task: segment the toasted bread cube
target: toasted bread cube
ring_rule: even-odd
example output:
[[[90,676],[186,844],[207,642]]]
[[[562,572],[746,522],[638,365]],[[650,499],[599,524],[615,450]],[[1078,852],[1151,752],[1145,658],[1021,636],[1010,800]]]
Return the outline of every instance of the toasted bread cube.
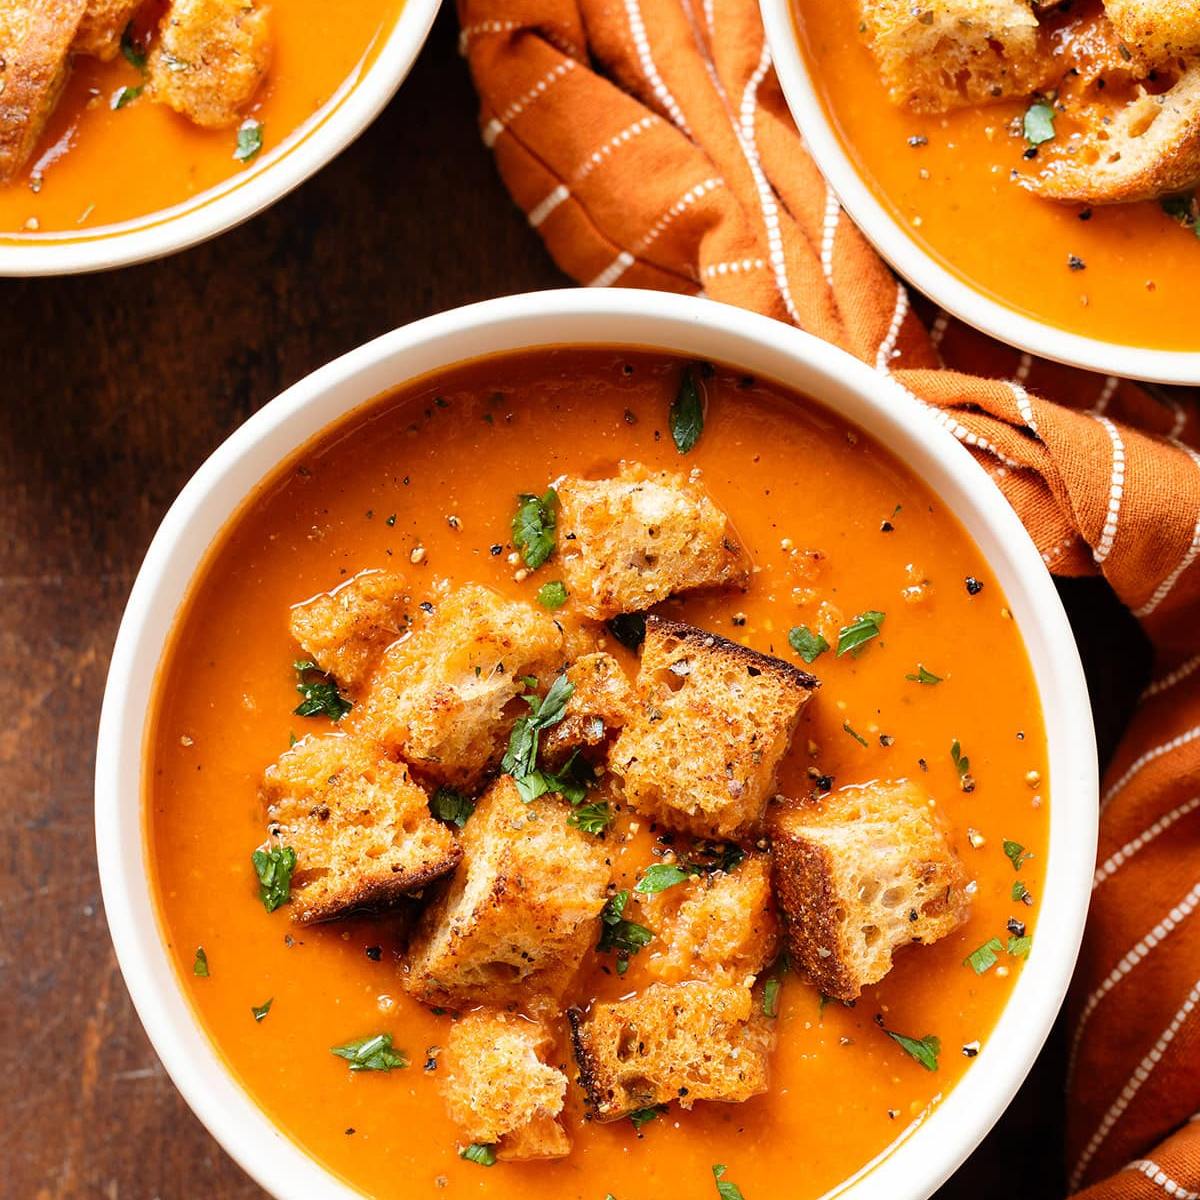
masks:
[[[265,773],[262,789],[273,837],[296,852],[291,910],[293,919],[302,924],[340,917],[358,908],[390,906],[452,871],[462,855],[451,830],[431,817],[425,792],[410,779],[406,766],[383,757],[371,743],[341,734],[309,735],[287,751]]]
[[[0,183],[14,176],[31,156],[69,74],[70,51],[88,0],[5,0],[0,5]]]
[[[771,828],[775,891],[785,915],[788,945],[793,965],[828,997],[850,1001],[890,971],[895,950],[911,942],[930,944],[957,929],[968,918],[967,874],[931,808],[928,794],[916,783],[901,781],[847,787],[823,798],[819,805],[801,802],[773,810]]]
[[[122,35],[130,20],[145,0],[88,0],[86,11],[79,26],[73,48],[74,52],[109,61],[115,57],[120,47]]]
[[[610,753],[610,768],[622,778],[626,800],[641,814],[702,837],[735,838],[759,821],[774,790],[777,768],[787,749],[802,709],[818,681],[792,665],[696,628],[650,615],[637,683],[639,703]]]
[[[718,981],[653,984],[637,996],[593,1005],[586,1016],[577,1009],[568,1010],[580,1080],[597,1120],[615,1120],[637,1109],[674,1101],[689,1110],[697,1100],[741,1102],[768,1089],[768,1061],[774,1038],[768,1024],[756,1010],[750,988],[746,984]]]
[[[448,890],[424,912],[409,948],[403,984],[410,993],[429,1004],[455,1008],[484,1004],[500,1007],[517,1003],[527,1005],[538,996],[558,996],[597,937],[597,927],[611,873],[603,843],[567,824],[570,808],[549,795],[525,804],[510,776],[502,776],[489,788],[466,825],[461,838],[463,861]]]
[[[545,1024],[491,1009],[478,1009],[465,1015],[452,1025],[443,1059],[441,1090],[450,1118],[458,1126],[465,1142],[495,1146],[498,1159],[512,1161],[563,1157],[570,1151],[570,1142],[557,1118],[563,1109],[568,1076],[545,1061],[555,1044]]]
[[[159,36],[147,62],[150,95],[203,128],[224,128],[237,124],[268,70],[271,48],[267,7],[256,0],[172,0],[159,28]]]
[[[404,579],[394,572],[368,571],[360,574],[338,587],[291,608],[289,622],[291,634],[321,670],[333,676],[344,689],[357,693],[363,687],[388,645],[397,640],[406,629],[409,600]]]
[[[862,23],[892,103],[920,112],[937,113],[961,107],[992,103],[1036,90],[1054,72],[1050,49],[1028,0],[860,0]]]
[[[722,585],[746,585],[750,561],[736,540],[727,517],[715,505],[700,486],[681,475],[653,471],[639,464],[621,463],[616,479],[590,480],[567,477],[556,484],[560,505],[557,554],[572,601],[589,618],[603,620],[623,612],[642,611],[676,593]]]
[[[634,699],[633,690],[620,664],[606,653],[593,653],[578,659],[567,669],[566,676],[574,689],[566,704],[563,719],[540,735],[540,748],[543,761],[559,763],[573,751],[590,749],[603,744],[610,735],[625,724],[632,710]]]
[[[1200,6],[1193,0],[1104,0],[1105,12],[1129,47],[1138,51],[1154,63],[1164,63],[1170,59],[1193,55],[1200,50]]]
[[[645,917],[657,935],[655,944],[667,947],[663,952],[649,956],[645,964],[650,972],[667,983],[724,974],[739,980],[756,975],[778,954],[779,926],[772,893],[769,858],[764,854],[752,854],[730,872],[718,871],[698,876],[654,894],[638,896]]]
[[[467,584],[442,601],[425,627],[391,646],[384,655],[365,698],[359,718],[362,731],[441,783],[474,791],[501,755],[516,715],[511,703],[524,689],[523,676],[541,676],[544,681],[559,664],[564,635],[550,617],[521,602],[513,602],[480,585]]]

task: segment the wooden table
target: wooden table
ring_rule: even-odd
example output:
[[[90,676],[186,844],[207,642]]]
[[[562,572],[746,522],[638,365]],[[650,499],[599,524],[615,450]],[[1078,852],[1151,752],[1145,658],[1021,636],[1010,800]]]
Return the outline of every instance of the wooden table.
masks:
[[[456,54],[453,14],[444,13],[412,77],[376,125],[342,157],[272,211],[213,243],[156,264],[87,278],[0,283],[0,667],[3,675],[0,787],[8,827],[0,845],[0,1196],[11,1200],[245,1198],[263,1195],[204,1132],[167,1079],[135,1017],[115,962],[100,902],[92,829],[93,744],[108,655],[133,576],[160,517],[187,478],[219,442],[273,395],[338,354],[411,319],[482,298],[567,283],[505,193],[477,133],[475,100],[465,66]],[[1057,1149],[1062,1125],[1062,1040],[1057,1036],[999,1129],[940,1194],[946,1197],[1052,1197],[1063,1192]],[[1093,679],[1103,746],[1110,749],[1140,682],[1128,668],[1138,632],[1100,584],[1086,580],[1064,589]],[[1123,644],[1119,674],[1110,645]]]

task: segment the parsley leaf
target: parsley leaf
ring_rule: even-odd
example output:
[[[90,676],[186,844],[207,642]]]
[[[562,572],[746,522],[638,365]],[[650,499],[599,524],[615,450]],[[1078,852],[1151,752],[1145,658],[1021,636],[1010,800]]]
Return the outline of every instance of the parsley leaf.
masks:
[[[132,66],[139,70],[144,70],[147,63],[146,51],[135,42],[132,22],[123,31],[120,44],[121,53]]]
[[[237,144],[233,156],[236,161],[247,162],[258,154],[263,144],[263,127],[260,121],[253,118],[248,118],[239,127],[237,133]]]
[[[943,681],[941,677],[935,675],[924,667],[923,664],[918,663],[918,669],[916,674],[906,674],[905,678],[909,681],[917,682],[924,685],[936,685]]]
[[[522,696],[530,708],[529,714],[517,719],[510,734],[509,745],[501,764],[502,771],[512,775],[526,802],[548,790],[543,779],[524,782],[536,772],[539,738],[540,732],[562,720],[567,702],[574,691],[574,686],[564,673],[554,679],[543,698],[528,693]]]
[[[1029,859],[1036,856],[1031,852],[1027,852],[1022,844],[1005,839],[1003,843],[1003,851],[1012,863],[1015,871],[1019,871],[1024,863]]]
[[[1055,111],[1051,106],[1043,102],[1038,102],[1031,105],[1024,115],[1023,122],[1023,130],[1024,136],[1029,145],[1035,147],[1055,138]]]
[[[492,1167],[497,1160],[493,1145],[473,1143],[467,1146],[459,1148],[458,1153],[461,1158],[485,1167]]]
[[[669,420],[672,437],[679,454],[686,454],[692,450],[702,434],[704,425],[704,406],[694,367],[690,365],[685,368],[678,391],[670,407]]]
[[[840,657],[847,653],[857,654],[866,643],[880,635],[882,624],[885,618],[885,613],[875,610],[868,610],[856,616],[850,624],[841,628],[839,632],[836,656]]]
[[[559,609],[566,604],[569,594],[565,584],[561,581],[556,580],[545,583],[539,589],[536,596],[538,603],[544,608],[551,611]]]
[[[144,89],[144,85],[136,86],[123,86],[114,93],[110,102],[112,110],[116,111],[125,107],[140,96]]]
[[[933,1035],[927,1035],[919,1040],[885,1029],[886,1034],[899,1044],[901,1048],[927,1070],[932,1072],[938,1070],[938,1056],[940,1052],[940,1039]]]
[[[193,974],[198,977],[206,978],[210,975],[208,961],[206,953],[202,946],[198,946],[196,950],[193,965]]]
[[[716,1164],[711,1167],[720,1200],[744,1200],[743,1194],[737,1185],[724,1180],[727,1167],[723,1164]]]
[[[1024,958],[1028,957],[1031,946],[1032,939],[1030,935],[1023,935],[1021,936],[1009,936],[1007,944],[1007,950],[1008,954],[1015,957]]]
[[[864,747],[870,745],[866,739],[851,727],[848,721],[844,721],[842,727],[844,731],[852,737]]]
[[[636,651],[644,641],[646,629],[645,613],[629,613],[616,615],[607,622],[607,628],[617,641],[632,651]]]
[[[1032,900],[1031,895],[1026,886],[1021,880],[1015,880],[1012,886],[1011,897],[1013,901],[1031,904]]]
[[[791,647],[807,664],[812,664],[819,656],[830,648],[829,644],[824,637],[805,626],[798,626],[791,629],[788,634],[788,640]]]
[[[599,952],[614,952],[617,957],[617,973],[622,976],[627,969],[629,958],[637,953],[653,939],[653,931],[623,917],[631,894],[626,890],[620,890],[608,900],[601,914],[601,935],[597,947]]]
[[[408,1060],[404,1052],[393,1050],[392,1036],[388,1033],[380,1033],[372,1036],[352,1041],[340,1046],[330,1048],[333,1054],[348,1061],[352,1072],[368,1070],[389,1072],[394,1069],[402,1069],[408,1067]]]
[[[299,678],[295,688],[303,698],[301,703],[294,711],[295,715],[306,717],[325,716],[337,723],[353,708],[352,702],[342,696],[332,678],[320,670],[312,660],[297,660],[292,665]]]
[[[429,803],[431,814],[439,820],[463,828],[475,809],[476,801],[452,788],[440,785],[435,792]]]
[[[781,988],[781,982],[776,976],[767,979],[764,985],[762,1000],[762,1013],[769,1018],[776,1018],[778,1011],[778,999]]]
[[[558,773],[543,769],[536,769],[516,781],[519,793],[527,803],[543,794],[557,793],[574,806],[583,803],[589,787],[595,780],[595,775],[589,763],[580,757],[579,751],[574,751]]]
[[[690,878],[693,873],[673,864],[657,863],[648,867],[635,887],[635,891],[642,894],[657,894]]]
[[[251,1006],[251,1011],[256,1023],[260,1022],[268,1015],[273,1003],[273,998],[269,998],[265,1003],[259,1006]]]
[[[570,814],[567,818],[568,825],[578,828],[583,832],[598,836],[603,833],[615,817],[606,801],[599,801],[583,805]]]
[[[518,509],[512,520],[513,543],[521,553],[526,567],[534,571],[549,558],[555,547],[557,526],[558,496],[554,489],[550,487],[541,497],[531,494],[523,493],[518,496]]]
[[[959,777],[960,787],[962,791],[969,793],[975,791],[975,781],[970,772],[970,759],[963,754],[958,739],[953,739],[950,751],[951,758]]]
[[[968,955],[963,961],[965,965],[971,967],[975,974],[982,975],[998,962],[997,956],[1003,951],[1003,947],[998,938],[993,937]]]
[[[290,898],[291,879],[296,863],[295,850],[286,846],[273,846],[268,849],[259,848],[252,853],[251,860],[259,881],[260,897],[267,912],[273,912]]]
[[[640,1130],[644,1125],[657,1119],[659,1115],[666,1111],[666,1105],[656,1105],[631,1111],[628,1116],[635,1129]]]

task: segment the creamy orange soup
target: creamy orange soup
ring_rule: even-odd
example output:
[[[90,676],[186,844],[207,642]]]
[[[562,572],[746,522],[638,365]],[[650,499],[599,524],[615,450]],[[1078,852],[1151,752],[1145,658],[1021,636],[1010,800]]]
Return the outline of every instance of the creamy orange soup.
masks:
[[[794,0],[795,26],[817,90],[845,150],[865,183],[910,237],[937,262],[984,295],[1028,317],[1077,334],[1136,347],[1188,351],[1200,349],[1200,327],[1195,318],[1195,290],[1200,271],[1200,235],[1171,219],[1156,201],[1093,207],[1038,199],[1015,179],[1038,166],[1024,157],[1029,144],[1009,131],[1030,105],[1024,98],[937,115],[917,114],[891,103],[859,28],[858,5],[847,0]]]
[[[565,348],[472,362],[377,400],[318,438],[263,484],[210,550],[164,655],[147,749],[146,825],[163,933],[196,1013],[232,1072],[271,1119],[327,1168],[370,1196],[519,1196],[712,1198],[714,1163],[752,1200],[778,1195],[818,1197],[881,1153],[945,1098],[989,1035],[1027,960],[1007,952],[1013,918],[1034,938],[1047,841],[1046,748],[1038,700],[1020,633],[979,550],[933,493],[875,441],[814,402],[723,368],[705,383],[707,418],[697,447],[681,458],[668,431],[668,407],[685,365],[651,352]],[[369,568],[392,567],[407,573],[416,600],[441,582],[478,582],[531,603],[555,560],[520,580],[509,558],[516,493],[539,492],[563,472],[601,477],[624,458],[675,471],[695,469],[712,499],[728,513],[757,567],[749,591],[697,594],[659,610],[799,664],[787,632],[815,621],[822,602],[845,615],[884,611],[882,633],[857,657],[826,652],[808,668],[821,678],[783,766],[778,789],[791,797],[883,778],[915,778],[929,788],[973,883],[970,921],[937,945],[899,950],[893,970],[851,1007],[828,1001],[793,973],[782,974],[770,1090],[742,1104],[699,1103],[687,1113],[674,1106],[637,1132],[629,1120],[588,1121],[563,1027],[556,1060],[570,1078],[565,1120],[574,1150],[558,1162],[479,1166],[458,1156],[460,1140],[439,1099],[439,1059],[453,1016],[421,1006],[402,991],[403,913],[297,927],[284,908],[266,913],[248,856],[264,837],[261,773],[295,737],[330,728],[327,718],[299,718],[288,607]],[[658,829],[622,810],[606,835],[617,887],[629,888],[653,858]],[[617,977],[610,957],[596,956],[568,999],[580,1005],[645,986],[653,942]],[[330,1048],[386,1031],[411,1060],[408,1069],[352,1074]],[[926,1070],[879,1025],[902,1034],[941,1039],[936,1071]],[[982,974],[963,960],[993,937],[1005,948]],[[965,792],[950,748],[957,740],[977,786]],[[636,658],[609,636],[606,647],[633,673]],[[193,973],[202,946],[209,974]],[[808,550],[825,555],[814,572]]]
[[[272,65],[244,115],[261,123],[262,149],[247,161],[236,160],[238,129],[203,129],[144,94],[115,109],[114,96],[142,85],[146,76],[122,54],[110,63],[78,56],[65,90],[30,161],[9,183],[0,185],[0,242],[56,235],[79,236],[104,227],[137,220],[187,202],[266,165],[271,151],[317,114],[364,68],[396,20],[403,0],[365,0],[333,5],[317,0],[286,0],[270,5]],[[156,17],[152,4],[136,30],[141,38]]]

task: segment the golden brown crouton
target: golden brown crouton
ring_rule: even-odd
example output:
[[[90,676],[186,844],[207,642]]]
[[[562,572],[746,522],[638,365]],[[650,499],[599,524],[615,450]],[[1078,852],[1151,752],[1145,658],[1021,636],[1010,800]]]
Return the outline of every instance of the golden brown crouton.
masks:
[[[826,995],[839,1000],[855,1000],[865,986],[879,981],[891,968],[894,950],[911,942],[930,944],[956,929],[968,917],[967,875],[930,807],[928,795],[915,783],[899,781],[848,787],[823,798],[819,806],[806,802],[780,808],[772,813],[771,828],[775,891],[787,920],[786,931],[792,963]]]
[[[549,795],[525,804],[510,776],[502,776],[490,787],[466,825],[461,838],[463,861],[447,891],[424,912],[410,945],[404,984],[409,992],[427,1003],[455,1008],[481,1003],[501,1007],[513,1003],[526,1003],[538,995],[558,996],[597,937],[597,921],[611,874],[603,843],[566,824],[570,808]]]
[[[356,908],[390,905],[452,871],[462,855],[450,830],[430,816],[424,791],[412,782],[404,765],[380,757],[376,747],[353,737],[333,734],[308,736],[289,749],[265,773],[262,791],[274,839],[295,851],[296,861],[291,911],[296,922],[307,923],[339,917]]]
[[[1028,0],[862,0],[859,8],[865,32],[892,102],[920,112],[937,113],[960,107],[986,104],[1035,91],[1054,70],[1047,43]]]
[[[292,635],[321,670],[333,676],[344,689],[356,692],[365,684],[386,648],[404,632],[407,626],[406,614],[409,602],[403,577],[393,572],[367,570],[328,593],[324,593],[291,608],[289,622]]]
[[[113,59],[119,50],[123,32],[136,11],[143,5],[144,0],[88,0],[86,11],[79,26],[73,48],[74,52],[95,57],[105,61]]]
[[[613,1002],[594,1004],[586,1015],[573,1008],[568,1013],[581,1081],[597,1120],[615,1120],[634,1110],[677,1100],[682,1108],[690,1109],[697,1100],[741,1102],[768,1089],[768,1060],[773,1038],[768,1023],[756,1012],[749,986],[713,981],[652,985],[639,995]]]
[[[443,1062],[441,1090],[451,1120],[460,1128],[464,1142],[496,1146],[497,1158],[510,1161],[564,1157],[571,1144],[557,1118],[562,1109],[567,1087],[567,1075],[544,1061],[554,1042],[544,1024],[515,1015],[481,1008],[465,1015],[452,1025]]]
[[[665,952],[652,954],[645,962],[651,973],[669,982],[726,973],[735,980],[756,975],[777,955],[779,940],[779,926],[772,895],[769,858],[763,854],[753,854],[730,872],[718,871],[697,876],[655,894],[638,896],[644,913]]]
[[[640,464],[622,463],[616,479],[590,480],[569,477],[555,484],[560,501],[558,555],[572,602],[591,619],[604,620],[619,613],[641,611],[677,592],[727,585],[745,585],[749,570],[749,558],[737,543],[727,517],[711,501],[701,487],[681,475],[652,471]]]
[[[1154,63],[1162,63],[1172,58],[1191,55],[1200,52],[1200,6],[1193,0],[1103,0],[1106,14],[1130,48],[1138,51]]]
[[[86,7],[86,0],[5,0],[0,5],[0,182],[9,179],[27,162],[58,99],[68,74],[70,49]]]
[[[480,585],[467,584],[442,601],[425,627],[387,649],[373,678],[358,719],[362,731],[443,784],[473,790],[500,756],[517,713],[511,703],[524,689],[523,676],[540,676],[544,683],[561,659],[562,633],[550,617],[521,602],[513,602]]]
[[[610,767],[623,781],[625,797],[638,812],[701,837],[731,838],[744,833],[761,817],[774,789],[777,768],[788,747],[802,708],[818,681],[791,665],[696,628],[652,615],[647,620],[634,715],[619,736],[610,755]]]
[[[268,8],[256,0],[172,0],[159,28],[158,40],[148,59],[149,95],[204,128],[230,127],[238,122],[268,69],[271,49],[268,25]]]
[[[586,749],[601,745],[612,732],[621,728],[627,722],[634,700],[633,691],[621,666],[610,656],[604,653],[593,653],[576,660],[565,673],[574,690],[567,702],[562,720],[541,733],[540,746],[543,761],[553,764],[562,760],[573,751]]]

